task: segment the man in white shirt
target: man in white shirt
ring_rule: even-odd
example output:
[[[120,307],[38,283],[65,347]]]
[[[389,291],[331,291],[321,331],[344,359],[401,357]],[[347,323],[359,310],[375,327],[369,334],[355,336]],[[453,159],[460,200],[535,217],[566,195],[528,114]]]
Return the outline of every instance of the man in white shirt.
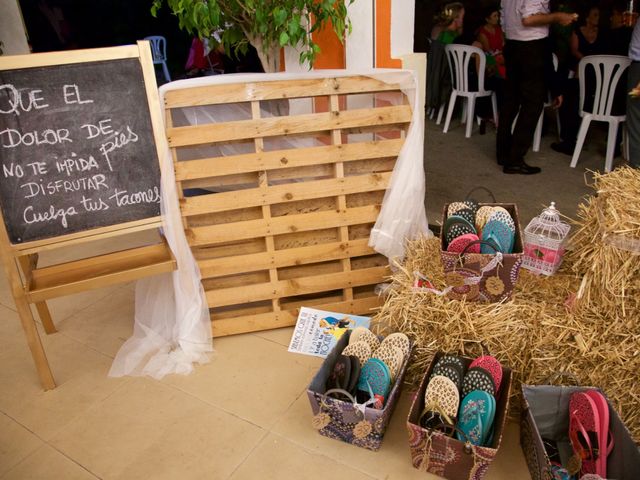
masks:
[[[509,174],[533,174],[541,172],[541,168],[528,165],[524,162],[524,157],[532,143],[533,134],[547,95],[548,87],[544,72],[551,64],[551,52],[548,42],[549,24],[556,23],[566,26],[577,20],[577,15],[563,12],[550,13],[548,0],[501,0],[502,24],[506,39],[504,53],[506,68],[506,81],[503,104],[500,111],[496,153],[498,164],[503,166],[503,172]],[[511,127],[517,114],[517,121],[512,134]]]
[[[628,73],[628,85],[632,94],[627,97],[627,110],[626,115],[629,143],[629,160],[630,165],[636,168],[640,168],[640,68],[640,21],[637,21],[634,28],[628,54],[631,62]]]

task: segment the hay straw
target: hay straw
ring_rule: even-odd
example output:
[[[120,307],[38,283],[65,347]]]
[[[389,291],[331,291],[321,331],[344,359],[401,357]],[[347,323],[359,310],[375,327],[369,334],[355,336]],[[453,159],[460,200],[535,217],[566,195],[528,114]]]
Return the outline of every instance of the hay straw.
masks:
[[[393,276],[386,301],[374,318],[374,324],[381,330],[403,331],[414,340],[414,359],[408,371],[407,381],[416,387],[436,351],[454,352],[468,356],[490,353],[512,369],[514,377],[510,413],[513,418],[519,416],[521,383],[540,384],[559,371],[571,371],[582,384],[599,387],[605,392],[636,440],[640,442],[640,390],[637,379],[640,368],[640,330],[637,325],[640,307],[640,256],[603,242],[602,232],[640,240],[640,172],[622,169],[606,175],[596,175],[597,198],[591,198],[580,208],[576,231],[572,240],[573,252],[568,255],[560,271],[552,277],[538,276],[523,269],[514,292],[514,300],[496,304],[483,304],[452,300],[429,293],[413,291],[414,270],[425,274],[439,290],[445,287],[439,252],[439,239],[420,239],[410,243],[405,261]],[[580,290],[582,296],[575,302],[565,302]]]

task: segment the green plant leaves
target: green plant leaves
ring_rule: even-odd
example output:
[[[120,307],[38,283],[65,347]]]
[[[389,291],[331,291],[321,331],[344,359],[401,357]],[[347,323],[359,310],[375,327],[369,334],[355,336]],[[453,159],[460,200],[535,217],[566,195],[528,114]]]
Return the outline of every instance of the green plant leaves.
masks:
[[[151,14],[156,16],[159,9],[166,4],[178,19],[180,28],[201,38],[212,38],[213,32],[219,32],[226,52],[247,52],[249,38],[260,41],[253,41],[266,54],[272,54],[274,50],[285,46],[289,46],[300,49],[300,63],[312,65],[320,50],[319,46],[312,41],[311,33],[325,27],[330,22],[339,38],[342,42],[346,31],[351,32],[351,23],[347,16],[347,6],[356,0],[151,0]]]

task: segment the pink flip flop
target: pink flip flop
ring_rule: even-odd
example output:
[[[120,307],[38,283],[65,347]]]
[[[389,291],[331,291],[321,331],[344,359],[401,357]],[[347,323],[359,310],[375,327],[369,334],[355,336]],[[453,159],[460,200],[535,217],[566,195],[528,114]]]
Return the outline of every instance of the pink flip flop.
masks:
[[[592,398],[584,392],[576,392],[571,395],[569,406],[569,436],[574,452],[581,460],[582,465],[581,470],[581,474],[593,474],[597,472],[600,461],[599,451],[601,434],[601,423],[598,408]]]
[[[599,475],[603,478],[606,478],[607,468],[607,458],[614,446],[614,441],[609,429],[609,408],[605,397],[599,392],[595,390],[588,390],[582,393],[584,393],[591,398],[597,409],[600,422],[600,430],[598,438],[598,445],[601,446],[606,445],[606,449],[604,452],[600,450],[599,455],[596,461],[596,469],[595,473]]]
[[[493,379],[495,387],[496,397],[499,391],[503,374],[502,366],[498,360],[492,356],[488,355],[484,355],[477,358],[470,364],[469,368],[480,367],[489,373]]]

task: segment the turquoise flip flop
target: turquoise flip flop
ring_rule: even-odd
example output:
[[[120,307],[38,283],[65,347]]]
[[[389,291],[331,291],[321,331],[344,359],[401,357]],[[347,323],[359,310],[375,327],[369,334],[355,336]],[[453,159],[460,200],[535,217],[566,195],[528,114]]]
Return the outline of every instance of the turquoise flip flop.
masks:
[[[456,433],[457,438],[462,441],[469,440],[473,445],[480,446],[485,444],[491,433],[496,411],[496,405],[495,398],[486,392],[475,390],[468,394],[461,403],[458,416],[458,427],[466,436],[466,440],[460,432]]]

